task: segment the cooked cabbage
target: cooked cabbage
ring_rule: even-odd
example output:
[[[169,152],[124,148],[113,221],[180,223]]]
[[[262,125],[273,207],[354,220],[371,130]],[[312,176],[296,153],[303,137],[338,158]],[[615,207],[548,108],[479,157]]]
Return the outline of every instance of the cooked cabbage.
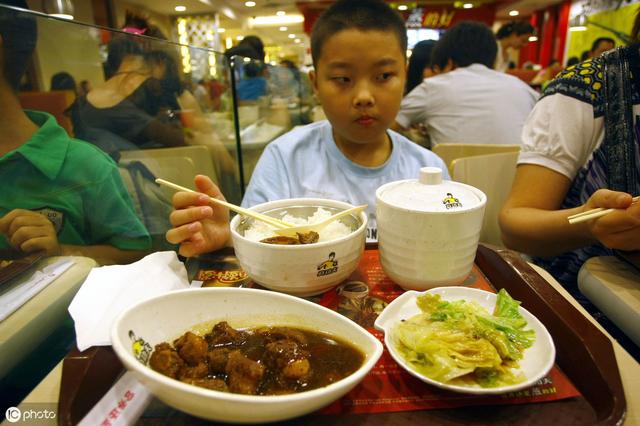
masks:
[[[417,298],[417,304],[423,313],[398,323],[394,331],[396,349],[409,364],[419,373],[439,382],[467,386],[495,387],[519,383],[525,380],[524,374],[516,370],[518,366],[517,361],[523,358],[523,351],[535,342],[535,332],[531,330],[523,330],[527,323],[518,310],[520,303],[514,299],[502,288],[498,293],[493,315],[475,302],[462,300],[450,301],[442,301],[439,295],[425,294]]]

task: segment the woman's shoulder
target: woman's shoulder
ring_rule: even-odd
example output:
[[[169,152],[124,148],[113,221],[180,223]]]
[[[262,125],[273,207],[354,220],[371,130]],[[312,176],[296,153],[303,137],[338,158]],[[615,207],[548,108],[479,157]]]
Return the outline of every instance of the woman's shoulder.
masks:
[[[558,74],[546,87],[540,99],[557,94],[565,95],[590,105],[594,108],[595,115],[598,116],[604,114],[604,65],[603,60],[600,56],[599,58],[590,59],[575,65],[569,66]]]
[[[138,101],[158,96],[161,92],[161,85],[160,81],[152,77],[140,75],[136,75],[124,80],[121,78],[113,78],[104,83],[103,85],[94,89],[86,95],[86,103],[90,106],[97,109],[102,109],[117,108],[125,104],[133,102],[135,105]]]

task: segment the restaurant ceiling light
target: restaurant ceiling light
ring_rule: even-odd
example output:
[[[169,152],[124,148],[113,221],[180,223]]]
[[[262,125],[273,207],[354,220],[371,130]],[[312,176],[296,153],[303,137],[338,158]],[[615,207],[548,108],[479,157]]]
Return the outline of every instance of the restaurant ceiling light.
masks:
[[[279,28],[280,29],[278,30],[283,32],[288,30],[288,27],[284,26],[282,26]]]
[[[570,30],[573,31],[584,31],[588,28],[586,28],[587,22],[587,18],[586,14],[582,13],[580,13],[570,20],[569,24],[570,26]]]
[[[74,8],[72,0],[43,0],[43,10],[49,15],[65,19],[73,20],[74,16]]]
[[[236,35],[236,40],[240,41],[244,39],[244,36],[240,35],[238,35],[237,37]]]
[[[181,5],[177,5],[179,6],[175,6],[174,10],[177,12],[182,12],[186,11],[186,7]]]
[[[223,15],[232,20],[237,20],[237,17],[233,10],[228,7],[225,6],[220,8],[220,11]]]
[[[256,2],[252,1],[246,1],[245,4],[246,7],[252,7],[256,6]]]
[[[294,40],[294,43],[300,43],[301,41],[301,39],[297,38]]]
[[[464,8],[462,9],[469,9],[473,8],[473,4],[471,3],[464,3],[462,7]]]
[[[292,39],[296,38],[295,34],[290,34],[289,33],[288,38]]]
[[[298,24],[304,22],[304,17],[300,14],[287,14],[282,16],[274,15],[257,16],[249,19],[249,27],[260,26],[273,26],[294,24]]]
[[[276,16],[282,16],[286,15],[286,12],[281,10],[276,12]]]
[[[512,10],[509,12],[509,16],[517,16],[519,15],[519,11],[517,10]]]
[[[227,30],[224,28],[218,28],[217,31],[219,33],[223,33]]]
[[[408,9],[408,6],[406,5],[399,5],[398,8],[398,10],[404,11]]]
[[[536,36],[530,36],[528,39],[529,42],[533,42],[538,41],[538,37]]]

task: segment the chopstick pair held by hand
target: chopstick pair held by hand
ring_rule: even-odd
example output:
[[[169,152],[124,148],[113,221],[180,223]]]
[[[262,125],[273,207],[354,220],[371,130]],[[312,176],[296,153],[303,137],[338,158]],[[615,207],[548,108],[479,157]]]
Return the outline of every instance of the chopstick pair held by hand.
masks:
[[[227,202],[213,197],[209,197],[210,200],[215,203],[226,207],[244,216],[248,216],[266,223],[278,229],[288,228],[293,226],[293,225],[279,219],[256,212]],[[176,190],[197,193],[199,192],[190,189],[165,180],[158,178],[154,182],[169,187]]]
[[[607,209],[601,207],[588,210],[584,212],[572,215],[567,218],[570,224],[574,224],[583,222],[601,217],[606,215],[618,209],[611,208]],[[632,204],[637,203],[640,199],[640,195],[632,198]]]

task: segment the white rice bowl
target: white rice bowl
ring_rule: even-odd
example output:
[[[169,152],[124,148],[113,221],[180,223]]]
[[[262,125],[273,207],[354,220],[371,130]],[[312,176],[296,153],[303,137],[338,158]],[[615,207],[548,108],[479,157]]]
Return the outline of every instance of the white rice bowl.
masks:
[[[285,245],[264,243],[260,240],[276,235],[271,227],[253,219],[236,215],[231,222],[231,232],[235,253],[240,265],[253,281],[269,289],[303,297],[319,294],[346,280],[357,267],[365,246],[367,215],[365,210],[345,217],[338,221],[328,225],[320,232],[319,241],[312,244],[301,244]],[[301,198],[272,201],[251,207],[255,211],[267,214],[303,226],[354,206],[344,202],[325,199]]]

